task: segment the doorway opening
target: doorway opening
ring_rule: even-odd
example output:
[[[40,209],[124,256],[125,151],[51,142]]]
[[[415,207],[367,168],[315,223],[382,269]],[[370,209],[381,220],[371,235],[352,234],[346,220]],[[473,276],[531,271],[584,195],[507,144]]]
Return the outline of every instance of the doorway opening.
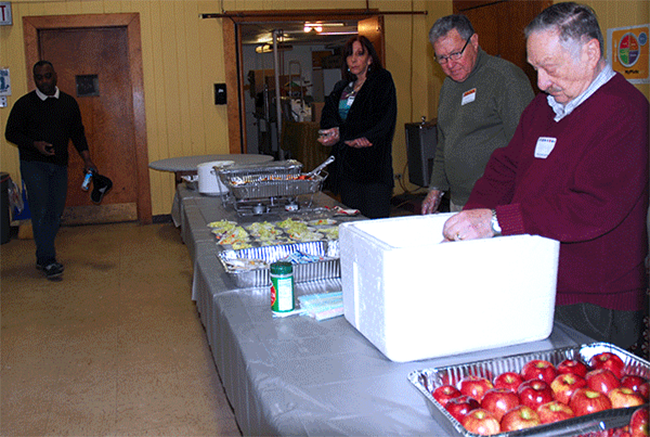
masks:
[[[246,153],[261,153],[277,156],[281,151],[278,132],[278,114],[281,118],[281,129],[289,122],[318,122],[325,97],[342,77],[343,63],[342,48],[347,40],[358,33],[358,21],[327,21],[320,20],[312,22],[297,21],[268,23],[247,23],[241,25],[242,63],[244,81],[243,117],[246,133]],[[277,63],[279,92],[276,92],[275,73]],[[280,105],[276,104],[279,95]],[[273,51],[277,48],[277,57]]]
[[[335,62],[337,47],[341,48],[350,35],[359,34],[366,36],[374,45],[381,60],[385,60],[383,16],[376,11],[358,11],[352,10],[338,13],[323,11],[291,11],[271,11],[260,13],[232,12],[227,20],[223,20],[224,48],[227,87],[236,92],[228,93],[228,124],[230,153],[261,153],[279,151],[282,123],[277,123],[279,111],[281,121],[283,117],[311,122],[314,116],[310,114],[312,100],[328,94],[337,73],[323,73],[322,82],[318,72],[314,76],[314,52],[324,52],[321,59],[316,55],[316,63],[331,56],[331,62]],[[277,89],[281,90],[280,106],[286,109],[278,111],[271,107],[266,110],[267,102],[263,92],[275,94],[275,69],[268,39],[275,33],[277,54],[284,62],[278,62],[278,76],[284,76]],[[306,25],[321,26],[321,33],[311,28],[305,33]],[[282,104],[282,92],[287,98]],[[337,31],[329,28],[344,28]],[[270,81],[271,70],[274,77]],[[274,104],[278,106],[276,98]]]

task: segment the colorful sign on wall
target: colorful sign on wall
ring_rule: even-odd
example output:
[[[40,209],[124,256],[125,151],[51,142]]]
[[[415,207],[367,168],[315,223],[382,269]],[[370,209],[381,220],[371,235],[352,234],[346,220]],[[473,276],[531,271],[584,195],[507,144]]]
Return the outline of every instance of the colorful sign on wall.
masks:
[[[627,79],[632,83],[650,83],[650,54],[648,38],[650,31],[650,24],[633,26],[610,29],[607,30],[607,36],[608,58],[614,70],[621,73]]]

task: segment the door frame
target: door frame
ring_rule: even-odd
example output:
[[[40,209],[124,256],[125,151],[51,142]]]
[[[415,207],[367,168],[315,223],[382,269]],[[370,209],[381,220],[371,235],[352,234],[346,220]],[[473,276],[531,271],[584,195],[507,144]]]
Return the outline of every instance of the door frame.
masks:
[[[361,21],[373,17],[379,17],[378,23],[383,26],[383,14],[375,9],[344,10],[264,11],[232,11],[228,13],[228,19],[222,19],[222,27],[224,46],[224,61],[227,89],[237,91],[233,93],[227,93],[227,110],[229,149],[230,154],[247,153],[247,142],[245,125],[244,90],[245,83],[243,68],[243,59],[241,39],[239,33],[239,25],[249,22],[315,21],[321,20],[326,21],[349,20]],[[385,61],[385,45],[382,39],[378,56]],[[383,40],[384,34],[383,29],[376,29]]]
[[[23,16],[23,30],[25,49],[26,70],[28,77],[34,64],[39,61],[39,44],[38,31],[44,29],[89,28],[126,27],[130,76],[132,92],[134,131],[134,148],[136,164],[137,196],[137,214],[140,224],[152,224],[152,211],[148,161],[148,150],[146,130],[143,71],[140,23],[139,13],[118,13],[116,14],[59,15],[53,16]],[[28,87],[31,92],[35,87],[32,81],[28,81]]]

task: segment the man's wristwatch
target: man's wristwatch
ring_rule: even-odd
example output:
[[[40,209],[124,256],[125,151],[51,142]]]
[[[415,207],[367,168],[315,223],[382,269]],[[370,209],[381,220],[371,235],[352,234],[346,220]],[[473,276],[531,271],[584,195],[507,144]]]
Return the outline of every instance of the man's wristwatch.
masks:
[[[502,234],[502,230],[498,222],[496,211],[495,209],[492,209],[491,228],[494,234],[494,236],[501,236]]]

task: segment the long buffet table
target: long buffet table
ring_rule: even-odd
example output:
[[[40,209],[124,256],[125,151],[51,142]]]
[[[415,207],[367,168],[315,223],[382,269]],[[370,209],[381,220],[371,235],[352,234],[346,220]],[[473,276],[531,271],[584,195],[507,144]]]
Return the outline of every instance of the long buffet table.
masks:
[[[422,396],[407,379],[408,373],[420,369],[458,364],[477,360],[546,350],[592,342],[589,338],[556,322],[552,335],[543,341],[474,353],[408,363],[391,362],[342,317],[319,322],[309,317],[274,318],[270,312],[269,288],[237,289],[222,267],[216,255],[220,249],[206,225],[210,222],[223,219],[238,220],[235,211],[217,197],[206,197],[179,184],[175,201],[175,214],[194,266],[192,297],[196,302],[212,353],[243,435],[446,435],[446,431],[432,418]],[[296,295],[340,290],[340,280],[330,280],[297,285]],[[315,196],[315,205],[335,205],[334,200],[318,192]],[[434,341],[439,333],[421,333],[429,341]]]

